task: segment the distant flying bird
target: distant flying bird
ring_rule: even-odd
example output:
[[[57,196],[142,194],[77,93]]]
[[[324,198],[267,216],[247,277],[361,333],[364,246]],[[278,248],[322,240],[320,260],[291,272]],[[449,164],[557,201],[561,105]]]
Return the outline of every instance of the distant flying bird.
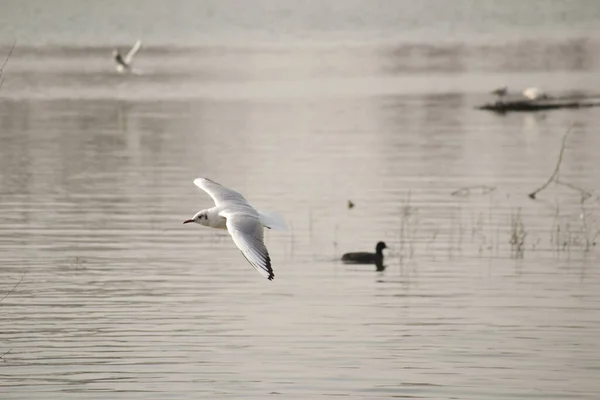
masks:
[[[507,86],[506,86],[495,89],[491,92],[490,93],[497,96],[500,99],[498,100],[502,100],[504,96],[508,93],[508,89]]]
[[[263,276],[271,281],[274,277],[271,260],[263,239],[263,227],[284,230],[288,229],[285,222],[280,216],[273,214],[258,211],[239,193],[207,178],[199,178],[194,180],[194,184],[210,195],[215,203],[215,207],[197,212],[192,218],[183,222],[184,224],[194,222],[206,226],[218,229],[224,229],[228,231],[236,245],[250,264]]]
[[[532,87],[526,89],[522,92],[523,96],[530,100],[536,100],[547,99],[550,97],[540,89],[536,87]]]
[[[352,209],[355,205],[351,200],[348,200],[347,203],[347,207],[348,209]]]
[[[138,40],[124,58],[117,49],[113,50],[113,58],[116,64],[116,68],[117,72],[122,73],[127,71],[139,75],[140,71],[133,70],[132,65],[133,58],[139,50],[141,46],[141,42],[142,41]]]

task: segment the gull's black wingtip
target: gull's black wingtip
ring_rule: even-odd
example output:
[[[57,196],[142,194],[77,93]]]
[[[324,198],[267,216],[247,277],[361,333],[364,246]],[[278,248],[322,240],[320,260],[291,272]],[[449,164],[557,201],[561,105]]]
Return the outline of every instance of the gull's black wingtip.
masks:
[[[269,255],[267,253],[267,260],[266,258],[267,264],[267,269],[269,273],[268,280],[271,281],[274,279],[274,273],[271,264],[271,260]]]

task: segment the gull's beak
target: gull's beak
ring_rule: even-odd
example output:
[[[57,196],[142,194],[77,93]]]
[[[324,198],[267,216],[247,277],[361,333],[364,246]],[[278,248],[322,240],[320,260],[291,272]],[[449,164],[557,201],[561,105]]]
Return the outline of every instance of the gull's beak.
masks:
[[[189,219],[185,221],[184,220],[183,224],[194,222],[192,219]]]

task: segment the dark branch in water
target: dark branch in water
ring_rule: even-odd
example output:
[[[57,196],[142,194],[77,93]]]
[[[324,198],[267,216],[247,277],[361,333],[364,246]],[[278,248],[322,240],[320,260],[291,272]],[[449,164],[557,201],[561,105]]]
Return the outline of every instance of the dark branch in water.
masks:
[[[16,44],[16,39],[13,43],[11,48],[2,65],[2,67],[0,67],[0,90],[2,86],[4,81],[3,76],[3,72],[6,65],[9,59],[12,54]]]
[[[582,202],[592,197],[592,193],[584,189],[570,183],[560,181],[557,177],[555,180],[556,185],[557,184],[562,185],[572,189],[580,193]]]
[[[539,188],[532,192],[528,195],[531,199],[535,199],[537,194],[544,189],[553,181],[555,181],[561,165],[565,148],[566,146],[566,141],[573,128],[573,125],[571,125],[566,133],[563,138],[561,147],[557,163],[553,172],[549,179]]]
[[[503,102],[499,101],[493,103],[485,104],[475,109],[492,111],[497,113],[504,114],[508,112],[528,112],[545,111],[557,109],[571,109],[597,107],[600,106],[600,102],[590,100],[582,99],[575,100],[520,100]]]
[[[13,286],[11,290],[6,293],[2,299],[0,299],[0,303],[1,302],[7,297],[19,286],[23,279],[26,273],[25,271],[17,283]]]

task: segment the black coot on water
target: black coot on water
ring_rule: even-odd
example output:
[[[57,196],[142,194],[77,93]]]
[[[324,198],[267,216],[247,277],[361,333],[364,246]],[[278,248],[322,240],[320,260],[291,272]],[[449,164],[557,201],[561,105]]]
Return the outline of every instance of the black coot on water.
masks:
[[[347,253],[343,255],[341,259],[344,263],[351,264],[374,264],[377,266],[377,270],[380,271],[384,270],[385,266],[383,264],[383,249],[387,248],[386,244],[381,241],[377,243],[375,253],[365,252],[357,252]]]

